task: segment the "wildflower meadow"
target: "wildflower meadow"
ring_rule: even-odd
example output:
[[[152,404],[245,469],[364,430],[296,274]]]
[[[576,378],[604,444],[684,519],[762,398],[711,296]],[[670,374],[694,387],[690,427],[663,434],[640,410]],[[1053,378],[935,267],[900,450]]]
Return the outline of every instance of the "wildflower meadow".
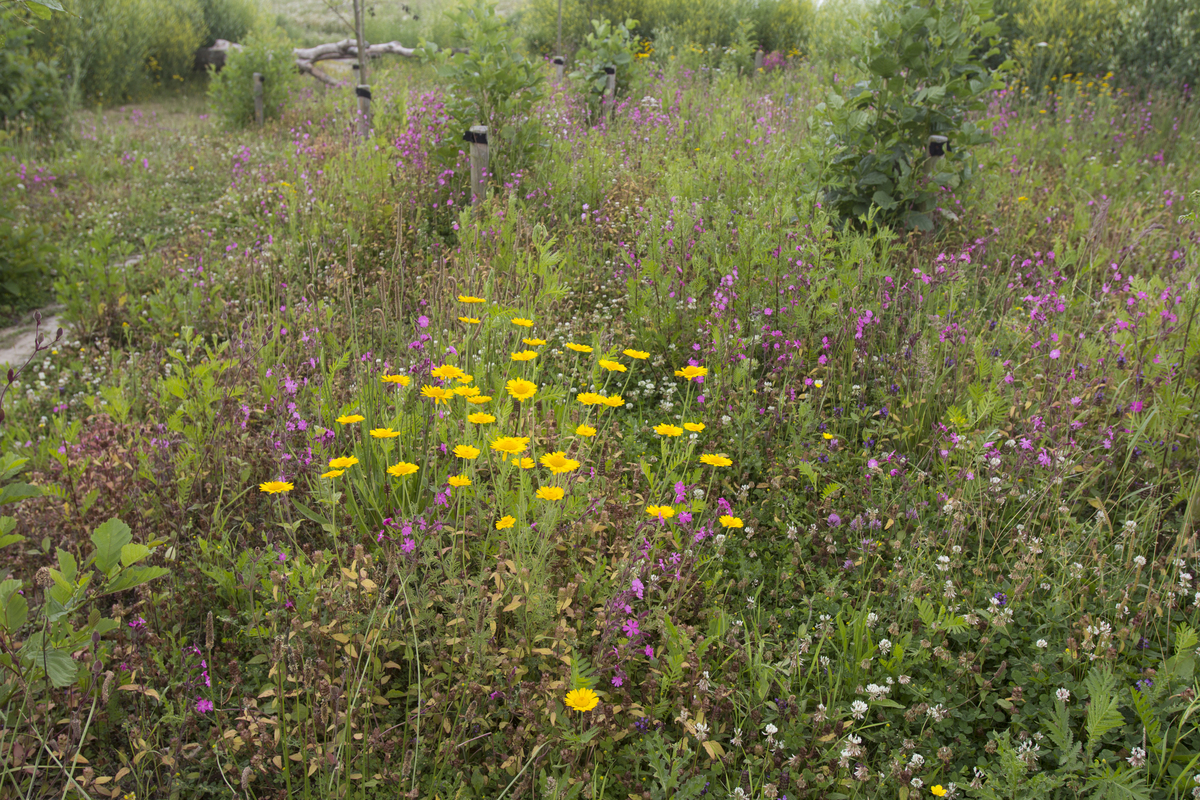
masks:
[[[209,99],[181,88],[142,103],[77,107],[56,135],[7,128],[0,164],[0,255],[45,277],[7,308],[54,301],[59,320],[5,383],[0,445],[0,798],[387,798],[599,800],[900,798],[1188,798],[1200,796],[1200,319],[1200,111],[1186,82],[1156,85],[1137,72],[1033,72],[1007,51],[990,0],[880,0],[837,34],[760,54],[748,24],[719,46],[613,16],[588,27],[584,56],[562,74],[483,0],[470,0],[443,28],[465,43],[372,62],[368,135],[349,78],[332,86],[276,68],[265,125],[246,124],[222,99],[250,89],[236,53]],[[483,196],[472,190],[468,126],[487,124],[490,152]],[[280,52],[277,31],[256,34],[244,57]]]

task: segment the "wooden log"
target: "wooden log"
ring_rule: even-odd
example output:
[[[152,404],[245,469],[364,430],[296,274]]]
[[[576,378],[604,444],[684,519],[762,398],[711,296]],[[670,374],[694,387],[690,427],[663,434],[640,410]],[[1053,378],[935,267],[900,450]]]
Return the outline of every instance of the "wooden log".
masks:
[[[488,130],[487,126],[477,125],[470,128],[463,138],[469,143],[471,174],[471,205],[480,205],[486,197],[486,175],[489,158]]]

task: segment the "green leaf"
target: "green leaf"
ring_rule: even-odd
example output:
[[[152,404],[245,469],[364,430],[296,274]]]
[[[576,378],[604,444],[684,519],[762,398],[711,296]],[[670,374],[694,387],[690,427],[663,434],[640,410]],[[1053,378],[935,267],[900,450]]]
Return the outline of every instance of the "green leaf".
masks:
[[[113,518],[99,526],[93,533],[91,539],[95,547],[95,566],[107,576],[117,564],[121,557],[121,549],[133,539],[129,526],[117,518]]]
[[[14,483],[4,486],[0,493],[0,505],[4,505],[32,498],[41,496],[42,492],[40,488],[26,483]]]
[[[150,548],[143,544],[137,543],[131,543],[123,546],[120,552],[120,559],[123,567],[127,567],[142,560],[148,556],[151,552]]]
[[[43,650],[34,650],[29,655],[35,667],[43,669],[53,685],[57,688],[62,688],[72,685],[76,680],[78,665],[69,654],[55,649],[47,649]]]
[[[56,553],[60,571],[67,582],[73,584],[76,580],[78,572],[78,568],[76,560],[72,554],[58,547]]]
[[[877,206],[886,210],[891,210],[897,206],[897,202],[889,195],[881,190],[876,190],[872,197],[872,202]]]
[[[106,595],[126,590],[166,575],[171,571],[163,567],[151,566],[135,567],[124,570],[105,586],[101,594]]]

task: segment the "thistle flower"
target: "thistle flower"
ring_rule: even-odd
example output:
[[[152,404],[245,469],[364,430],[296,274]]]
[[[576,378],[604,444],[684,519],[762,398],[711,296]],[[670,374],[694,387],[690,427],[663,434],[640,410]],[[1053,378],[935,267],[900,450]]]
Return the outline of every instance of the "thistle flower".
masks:
[[[456,457],[468,460],[475,459],[481,452],[479,449],[469,445],[458,445],[454,448],[453,453]]]
[[[399,437],[400,433],[391,429],[390,426],[386,428],[381,428],[371,429],[370,434],[373,438],[382,439],[389,439]]]
[[[727,467],[732,465],[733,461],[723,454],[701,454],[700,459],[701,463],[711,466],[718,467]]]
[[[599,366],[609,371],[622,372],[626,372],[627,370],[626,366],[618,362],[601,358],[598,362]]]
[[[682,377],[690,381],[703,377],[707,375],[707,368],[693,365],[689,365],[681,369],[676,370],[674,374],[678,377]]]
[[[568,692],[564,699],[565,704],[574,711],[585,712],[594,709],[599,702],[599,697],[595,692],[587,688],[580,688]]]
[[[554,474],[560,474],[573,471],[579,468],[581,462],[566,457],[564,452],[559,451],[543,455],[540,459],[540,463],[547,468]]]
[[[492,450],[503,454],[503,460],[507,461],[508,456],[517,456],[526,450],[530,439],[523,437],[516,437],[506,436],[495,440],[491,444]]]
[[[572,343],[566,343],[565,347],[570,350],[581,353],[589,353],[593,352],[593,348],[591,346]]]
[[[294,484],[284,481],[269,481],[259,485],[260,491],[270,494],[274,494],[285,493],[294,489]]]
[[[417,472],[419,468],[417,465],[410,462],[400,462],[387,468],[387,473],[397,477],[403,477]]]
[[[403,387],[409,386],[411,382],[411,378],[409,376],[400,374],[385,374],[381,376],[381,382],[397,384]]]
[[[537,490],[536,494],[536,498],[551,501],[557,501],[562,499],[565,493],[562,487],[542,487]]]
[[[330,460],[328,465],[331,469],[338,470],[344,470],[360,462],[355,456],[345,456],[336,458]]]
[[[664,423],[654,427],[654,432],[662,436],[678,437],[683,433],[682,428],[668,423]]]
[[[528,380],[520,379],[514,379],[507,382],[506,386],[510,395],[519,401],[524,401],[533,397],[537,390],[537,385]]]
[[[355,415],[347,415],[339,416],[336,420],[337,423],[344,425],[351,424],[363,421],[366,418],[361,415],[353,414]]]
[[[639,360],[643,360],[648,358],[650,354],[645,351],[641,351],[633,349],[625,349],[623,354],[631,358]]]
[[[510,515],[506,515],[498,520],[495,524],[495,528],[498,530],[504,530],[513,527],[516,521],[514,517]]]

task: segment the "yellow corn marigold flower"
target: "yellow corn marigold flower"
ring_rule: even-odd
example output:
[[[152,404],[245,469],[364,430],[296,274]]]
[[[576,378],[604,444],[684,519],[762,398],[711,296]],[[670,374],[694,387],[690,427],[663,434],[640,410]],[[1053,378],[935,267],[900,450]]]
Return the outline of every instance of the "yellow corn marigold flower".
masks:
[[[594,349],[590,346],[571,343],[566,343],[566,348],[573,351],[583,353],[591,353]]]
[[[468,486],[471,484],[471,480],[465,475],[455,475],[448,478],[449,485],[456,488]]]
[[[536,498],[551,501],[557,501],[562,499],[565,493],[562,487],[542,487],[537,490],[536,494]]]
[[[566,457],[564,452],[559,451],[543,455],[539,460],[541,464],[548,469],[554,474],[560,474],[573,471],[580,467],[580,462]]]
[[[511,360],[515,362],[524,362],[529,361],[537,357],[538,353],[535,351],[529,350],[511,354]]]
[[[470,386],[458,386],[451,390],[454,395],[466,397],[471,397],[480,394],[478,387]]]
[[[493,441],[491,445],[492,450],[499,452],[503,454],[503,460],[507,461],[508,456],[517,456],[526,451],[530,438],[506,436]]]
[[[675,375],[690,380],[694,380],[707,375],[707,368],[700,366],[689,365],[681,369],[675,371]]]
[[[523,469],[530,469],[534,468],[535,464],[534,460],[529,457],[524,457],[519,459],[514,459],[514,463]]]
[[[590,437],[595,436],[597,432],[596,428],[585,424],[581,424],[576,429],[574,434],[585,437]]]
[[[504,530],[513,527],[516,521],[514,517],[510,515],[506,515],[499,519],[495,524],[495,528],[498,530]]]
[[[529,319],[523,318],[514,318],[510,321],[515,325],[523,327],[533,327],[533,321]]]
[[[700,432],[705,429],[705,425],[702,423],[697,423],[694,422],[690,423],[684,423],[683,427],[687,430],[693,432]]]
[[[461,383],[467,384],[473,381],[473,375],[469,374],[463,374],[456,379]]]
[[[585,405],[595,405],[603,403],[605,399],[602,395],[594,392],[583,392],[577,395],[577,400]]]
[[[537,385],[530,381],[523,379],[514,379],[507,382],[506,386],[509,394],[519,401],[524,401],[533,397],[537,390]]]
[[[458,295],[458,300],[463,303],[472,304],[481,303],[485,302],[486,299],[467,295]]]
[[[381,376],[381,382],[398,384],[403,387],[409,386],[411,382],[411,378],[409,376],[400,374],[385,374]]]
[[[480,324],[481,320],[478,318],[469,317],[465,316],[459,316],[458,319],[462,322],[468,324]]]
[[[397,431],[393,431],[389,426],[385,428],[370,429],[370,434],[373,438],[382,439],[396,438],[401,434]]]
[[[481,405],[489,402],[492,400],[492,396],[480,395],[475,395],[473,396],[467,396],[467,402],[477,405]]]
[[[626,366],[618,362],[601,358],[598,363],[601,367],[609,371],[626,372],[627,370]]]
[[[622,407],[625,403],[624,398],[620,395],[612,395],[603,399],[603,404],[609,407],[614,408]]]
[[[482,412],[478,412],[468,415],[467,420],[474,424],[487,424],[495,421],[496,418],[493,415]]]
[[[721,525],[726,528],[743,528],[743,522],[740,518],[729,515],[723,515],[718,519]]]
[[[733,462],[723,454],[701,454],[700,459],[701,463],[712,466],[719,467],[724,467],[731,466]]]
[[[654,432],[660,435],[675,437],[682,435],[682,428],[668,423],[664,423],[654,427]]]
[[[541,346],[546,344],[546,341],[542,339],[532,338],[522,338],[522,343],[528,346]]]
[[[564,703],[573,710],[581,712],[589,711],[595,708],[599,702],[599,697],[595,692],[587,688],[575,689],[567,693],[564,699]]]
[[[457,366],[449,364],[444,364],[430,371],[432,376],[440,379],[447,380],[464,377],[465,373]]]
[[[339,416],[336,420],[337,423],[344,425],[351,424],[363,421],[366,418],[361,415],[354,414],[352,415],[347,415]]]
[[[440,403],[448,404],[449,399],[453,396],[454,392],[438,386],[423,385],[421,389],[421,395],[426,398],[433,399],[436,405]]]
[[[394,476],[399,477],[410,475],[418,471],[419,467],[415,464],[408,462],[400,462],[387,468],[387,473]]]
[[[330,470],[322,474],[321,477],[330,479],[339,477],[346,471],[343,469],[336,469],[334,470]]]
[[[646,508],[647,513],[651,516],[664,520],[668,518],[673,517],[676,513],[675,509],[669,505],[651,505]]]
[[[469,445],[458,445],[454,448],[453,453],[456,457],[469,460],[474,459],[482,452],[479,449]]]
[[[360,462],[355,456],[345,456],[332,459],[329,462],[329,468],[336,470],[343,470]]]
[[[643,360],[649,357],[649,352],[632,349],[625,349],[623,354],[631,358],[639,360]]]

